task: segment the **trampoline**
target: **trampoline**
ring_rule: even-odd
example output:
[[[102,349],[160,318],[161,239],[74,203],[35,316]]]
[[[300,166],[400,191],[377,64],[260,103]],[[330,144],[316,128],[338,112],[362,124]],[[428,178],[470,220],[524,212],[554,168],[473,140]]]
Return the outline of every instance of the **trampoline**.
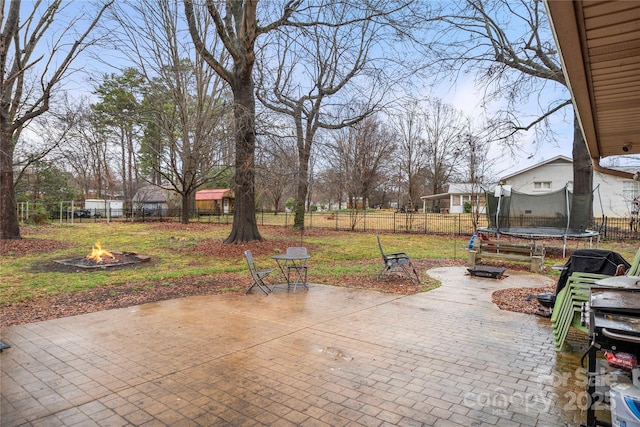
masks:
[[[497,186],[493,194],[488,192],[486,196],[487,203],[486,210],[488,222],[488,227],[477,228],[479,232],[495,234],[497,236],[503,235],[521,238],[539,239],[546,238],[561,238],[563,242],[563,257],[566,257],[567,239],[589,239],[590,246],[594,245],[592,240],[596,237],[596,245],[599,245],[599,231],[587,229],[591,216],[588,208],[591,195],[574,195],[566,188],[553,192],[536,195],[521,193],[513,190],[508,186]]]

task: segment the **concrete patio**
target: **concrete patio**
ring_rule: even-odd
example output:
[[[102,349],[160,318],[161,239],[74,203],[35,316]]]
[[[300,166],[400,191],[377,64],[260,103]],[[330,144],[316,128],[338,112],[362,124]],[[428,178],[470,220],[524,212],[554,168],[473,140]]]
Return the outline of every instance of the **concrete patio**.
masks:
[[[584,391],[578,371],[578,353],[556,353],[548,319],[502,311],[490,302],[495,289],[549,284],[549,278],[509,271],[503,280],[470,277],[462,267],[432,269],[429,274],[443,281],[442,287],[427,293],[402,296],[319,285],[292,294],[281,288],[268,296],[253,294],[192,297],[5,328],[0,338],[13,347],[0,354],[2,399],[0,408],[1,426],[197,426],[392,426],[577,426],[585,414],[575,407]]]

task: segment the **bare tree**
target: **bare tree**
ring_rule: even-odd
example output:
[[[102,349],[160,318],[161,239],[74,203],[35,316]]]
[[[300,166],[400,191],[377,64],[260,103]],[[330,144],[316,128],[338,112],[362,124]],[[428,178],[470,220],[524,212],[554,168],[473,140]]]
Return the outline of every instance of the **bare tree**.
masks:
[[[257,159],[257,187],[262,190],[260,192],[268,196],[272,201],[275,214],[283,210],[286,195],[291,193],[291,189],[295,180],[297,159],[296,152],[292,138],[282,137],[272,134],[261,139],[266,139],[269,143],[263,144],[265,148],[258,150]]]
[[[550,92],[542,90],[554,86],[560,89],[567,86],[542,0],[495,0],[487,2],[483,0],[467,0],[463,3],[455,2],[450,4],[451,10],[439,18],[445,25],[437,43],[430,43],[429,48],[438,50],[437,62],[445,67],[444,71],[448,76],[459,70],[474,71],[478,82],[486,88],[485,99],[487,103],[497,99],[506,99],[509,107],[494,114],[494,126],[503,141],[511,142],[523,131],[534,129],[540,132],[549,132],[548,121],[550,117],[572,105],[568,92],[564,90],[560,98],[546,100],[543,95]],[[593,189],[591,164],[586,145],[574,114],[573,160],[574,172],[574,191],[576,195],[591,194]],[[516,112],[522,113],[520,106],[528,103],[531,97],[535,97],[540,110],[538,115],[524,122],[516,117]]]
[[[215,178],[215,174],[224,171],[224,166],[228,131],[224,125],[230,121],[226,114],[228,91],[222,79],[204,60],[202,56],[190,48],[191,40],[178,30],[181,22],[179,0],[141,0],[128,3],[120,3],[113,9],[113,16],[121,25],[122,33],[119,39],[131,60],[136,64],[145,83],[145,100],[141,108],[142,121],[147,133],[143,141],[145,165],[151,172],[151,176],[163,186],[180,194],[182,201],[181,222],[187,224],[195,207],[195,194],[197,189]],[[212,24],[211,19],[199,14],[198,20],[205,35]],[[218,63],[225,64],[225,57],[217,57]]]
[[[488,183],[493,182],[494,178],[491,174],[492,167],[494,162],[488,155],[491,142],[493,141],[490,135],[493,131],[491,127],[484,129],[476,130],[472,128],[471,120],[467,119],[467,131],[460,134],[460,148],[461,152],[457,164],[458,175],[462,182],[469,185],[472,220],[475,228],[479,227],[479,220],[481,212],[483,197],[480,196],[486,192]]]
[[[393,156],[396,145],[393,134],[372,116],[359,123],[334,135],[334,154],[339,157],[343,163],[342,171],[349,200],[351,207],[358,207],[367,208],[368,201],[372,191],[386,179],[386,170],[391,167],[391,162],[387,161]]]
[[[344,161],[334,148],[327,148],[322,150],[323,166],[318,178],[318,192],[320,197],[327,202],[329,209],[336,204],[338,209],[342,209],[345,195],[346,187],[344,171]]]
[[[77,186],[82,189],[85,197],[89,196],[90,191],[95,191],[97,198],[113,197],[113,193],[121,186],[114,179],[112,155],[109,149],[108,139],[102,130],[94,113],[84,98],[78,105],[69,106],[68,116],[72,118],[73,124],[65,138],[64,144],[59,147],[59,155],[63,158],[67,169],[71,171]]]
[[[460,136],[466,131],[466,124],[461,113],[451,106],[444,103],[438,99],[431,99],[426,106],[426,119],[424,123],[424,144],[423,149],[427,158],[425,172],[429,194],[439,194],[445,191],[446,184],[450,182],[455,175],[457,159],[463,154],[465,148],[461,144]]]
[[[217,74],[230,85],[233,95],[233,106],[235,133],[235,177],[236,189],[235,212],[231,234],[225,239],[225,243],[237,243],[263,239],[258,230],[255,212],[255,154],[256,138],[255,115],[255,102],[253,72],[256,54],[255,47],[258,37],[282,26],[290,24],[289,20],[300,6],[302,0],[289,0],[279,8],[274,19],[265,16],[266,24],[259,22],[257,6],[259,0],[227,0],[223,2],[208,0],[205,3],[206,10],[213,21],[218,39],[223,43],[220,49],[205,38],[204,30],[198,21],[193,0],[183,0],[190,33],[197,50]],[[226,52],[232,59],[232,63],[228,66],[220,61],[220,51]],[[271,8],[275,9],[275,5],[270,3]]]
[[[105,3],[89,22],[84,21],[82,7],[76,6],[82,2],[64,3],[60,0],[56,0],[43,5],[37,2],[32,10],[23,6],[20,0],[10,0],[6,9],[3,1],[3,18],[0,33],[0,229],[1,239],[20,239],[20,230],[16,210],[16,201],[14,183],[14,150],[24,128],[28,126],[31,120],[47,112],[55,89],[70,71],[70,67],[77,56],[94,41],[88,38],[91,32],[111,2]],[[75,18],[71,19],[66,27],[54,30],[53,26],[61,11],[77,7]]]
[[[64,107],[51,110],[48,114],[38,116],[31,120],[29,128],[31,132],[21,137],[16,143],[14,154],[13,163],[15,183],[17,184],[25,174],[29,173],[29,169],[33,166],[37,164],[37,168],[41,170],[52,162],[59,160],[55,158],[57,150],[63,143],[72,129],[75,127],[75,119],[70,115],[65,113]]]
[[[377,24],[384,22],[394,28],[403,28],[394,32],[396,39],[404,38],[410,28],[416,28],[418,19],[402,19],[412,14],[409,6],[419,3],[412,0],[370,0],[362,2],[321,1],[307,5],[300,0],[288,0],[264,2],[265,7],[258,10],[258,0],[229,0],[221,1],[207,0],[204,5],[214,22],[217,34],[232,59],[233,64],[227,68],[217,60],[215,53],[203,38],[195,17],[193,0],[183,0],[190,32],[196,47],[212,67],[231,87],[234,97],[234,113],[236,133],[236,213],[231,234],[225,241],[230,243],[261,239],[256,223],[254,201],[255,105],[253,70],[256,60],[256,43],[259,37],[285,27],[294,28],[337,27],[359,22],[371,21]],[[322,12],[334,3],[344,5],[347,12],[346,21],[321,21]],[[402,16],[395,12],[402,11]]]
[[[376,111],[401,73],[385,72],[398,70],[389,60],[380,57],[375,50],[380,47],[384,26],[392,27],[388,23],[368,18],[375,15],[392,14],[402,9],[392,1],[384,10],[376,9],[373,4],[362,3],[359,8],[354,8],[352,4],[340,2],[326,2],[321,8],[309,10],[308,22],[318,22],[316,26],[288,28],[284,31],[274,32],[269,40],[269,49],[262,50],[258,68],[257,97],[269,109],[289,117],[295,130],[298,163],[295,203],[294,228],[304,228],[305,206],[309,195],[310,175],[310,157],[318,129],[339,130],[356,124]]]
[[[408,205],[414,208],[417,204],[424,188],[425,178],[425,172],[429,163],[427,145],[425,140],[426,134],[425,128],[428,120],[428,112],[415,100],[407,103],[396,113],[391,116],[391,124],[398,137],[398,145],[395,156],[398,166],[398,170],[403,176],[400,180],[405,182],[407,187]]]

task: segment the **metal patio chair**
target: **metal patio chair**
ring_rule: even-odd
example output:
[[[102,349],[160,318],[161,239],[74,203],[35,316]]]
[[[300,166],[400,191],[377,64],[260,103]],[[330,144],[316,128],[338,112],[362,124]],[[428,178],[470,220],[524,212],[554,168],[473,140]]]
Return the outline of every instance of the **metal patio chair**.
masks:
[[[271,269],[258,269],[253,258],[252,252],[249,250],[244,251],[244,255],[248,265],[253,282],[244,294],[248,294],[255,285],[267,295],[271,292],[271,290],[268,285],[263,280],[270,275],[273,270]]]
[[[294,286],[294,292],[295,292],[298,284],[302,284],[307,289],[308,268],[307,261],[308,253],[306,247],[288,247],[286,250],[286,255],[291,257],[291,261],[286,264],[287,272],[287,279],[290,284],[290,276],[292,271],[296,273],[296,281],[293,282]]]
[[[379,280],[383,274],[388,274],[393,272],[406,274],[412,283],[420,284],[420,280],[419,276],[409,256],[405,252],[385,253],[382,247],[379,234],[376,234],[378,245],[384,264],[383,268],[378,275]]]

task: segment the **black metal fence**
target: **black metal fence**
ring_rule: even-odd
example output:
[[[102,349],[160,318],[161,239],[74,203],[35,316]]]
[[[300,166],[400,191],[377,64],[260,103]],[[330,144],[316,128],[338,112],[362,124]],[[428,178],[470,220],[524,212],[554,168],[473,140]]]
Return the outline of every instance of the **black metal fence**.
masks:
[[[380,232],[424,234],[459,235],[470,236],[477,229],[470,214],[408,213],[372,210],[334,211],[308,212],[305,216],[305,228],[325,228],[339,231]],[[77,217],[70,212],[49,219],[53,222],[72,222],[125,221],[135,222],[158,221],[181,221],[182,210],[178,209],[167,209],[160,211],[112,211],[109,216],[104,215],[87,217]],[[640,221],[636,218],[603,217],[594,219],[586,228],[600,232],[601,238],[615,240],[640,240]],[[289,212],[276,212],[263,210],[257,212],[257,221],[259,226],[293,226],[294,216]],[[224,225],[230,225],[233,221],[233,213],[227,214],[212,215],[194,210],[189,216],[192,222],[208,223]],[[527,223],[530,227],[543,226],[549,222],[548,218],[528,218]],[[477,227],[486,227],[488,224],[485,216],[481,216]]]
[[[596,228],[594,229],[600,231],[602,237],[606,239],[623,240],[635,240],[640,239],[640,221],[636,218],[625,218],[603,217],[602,219],[600,228]]]

